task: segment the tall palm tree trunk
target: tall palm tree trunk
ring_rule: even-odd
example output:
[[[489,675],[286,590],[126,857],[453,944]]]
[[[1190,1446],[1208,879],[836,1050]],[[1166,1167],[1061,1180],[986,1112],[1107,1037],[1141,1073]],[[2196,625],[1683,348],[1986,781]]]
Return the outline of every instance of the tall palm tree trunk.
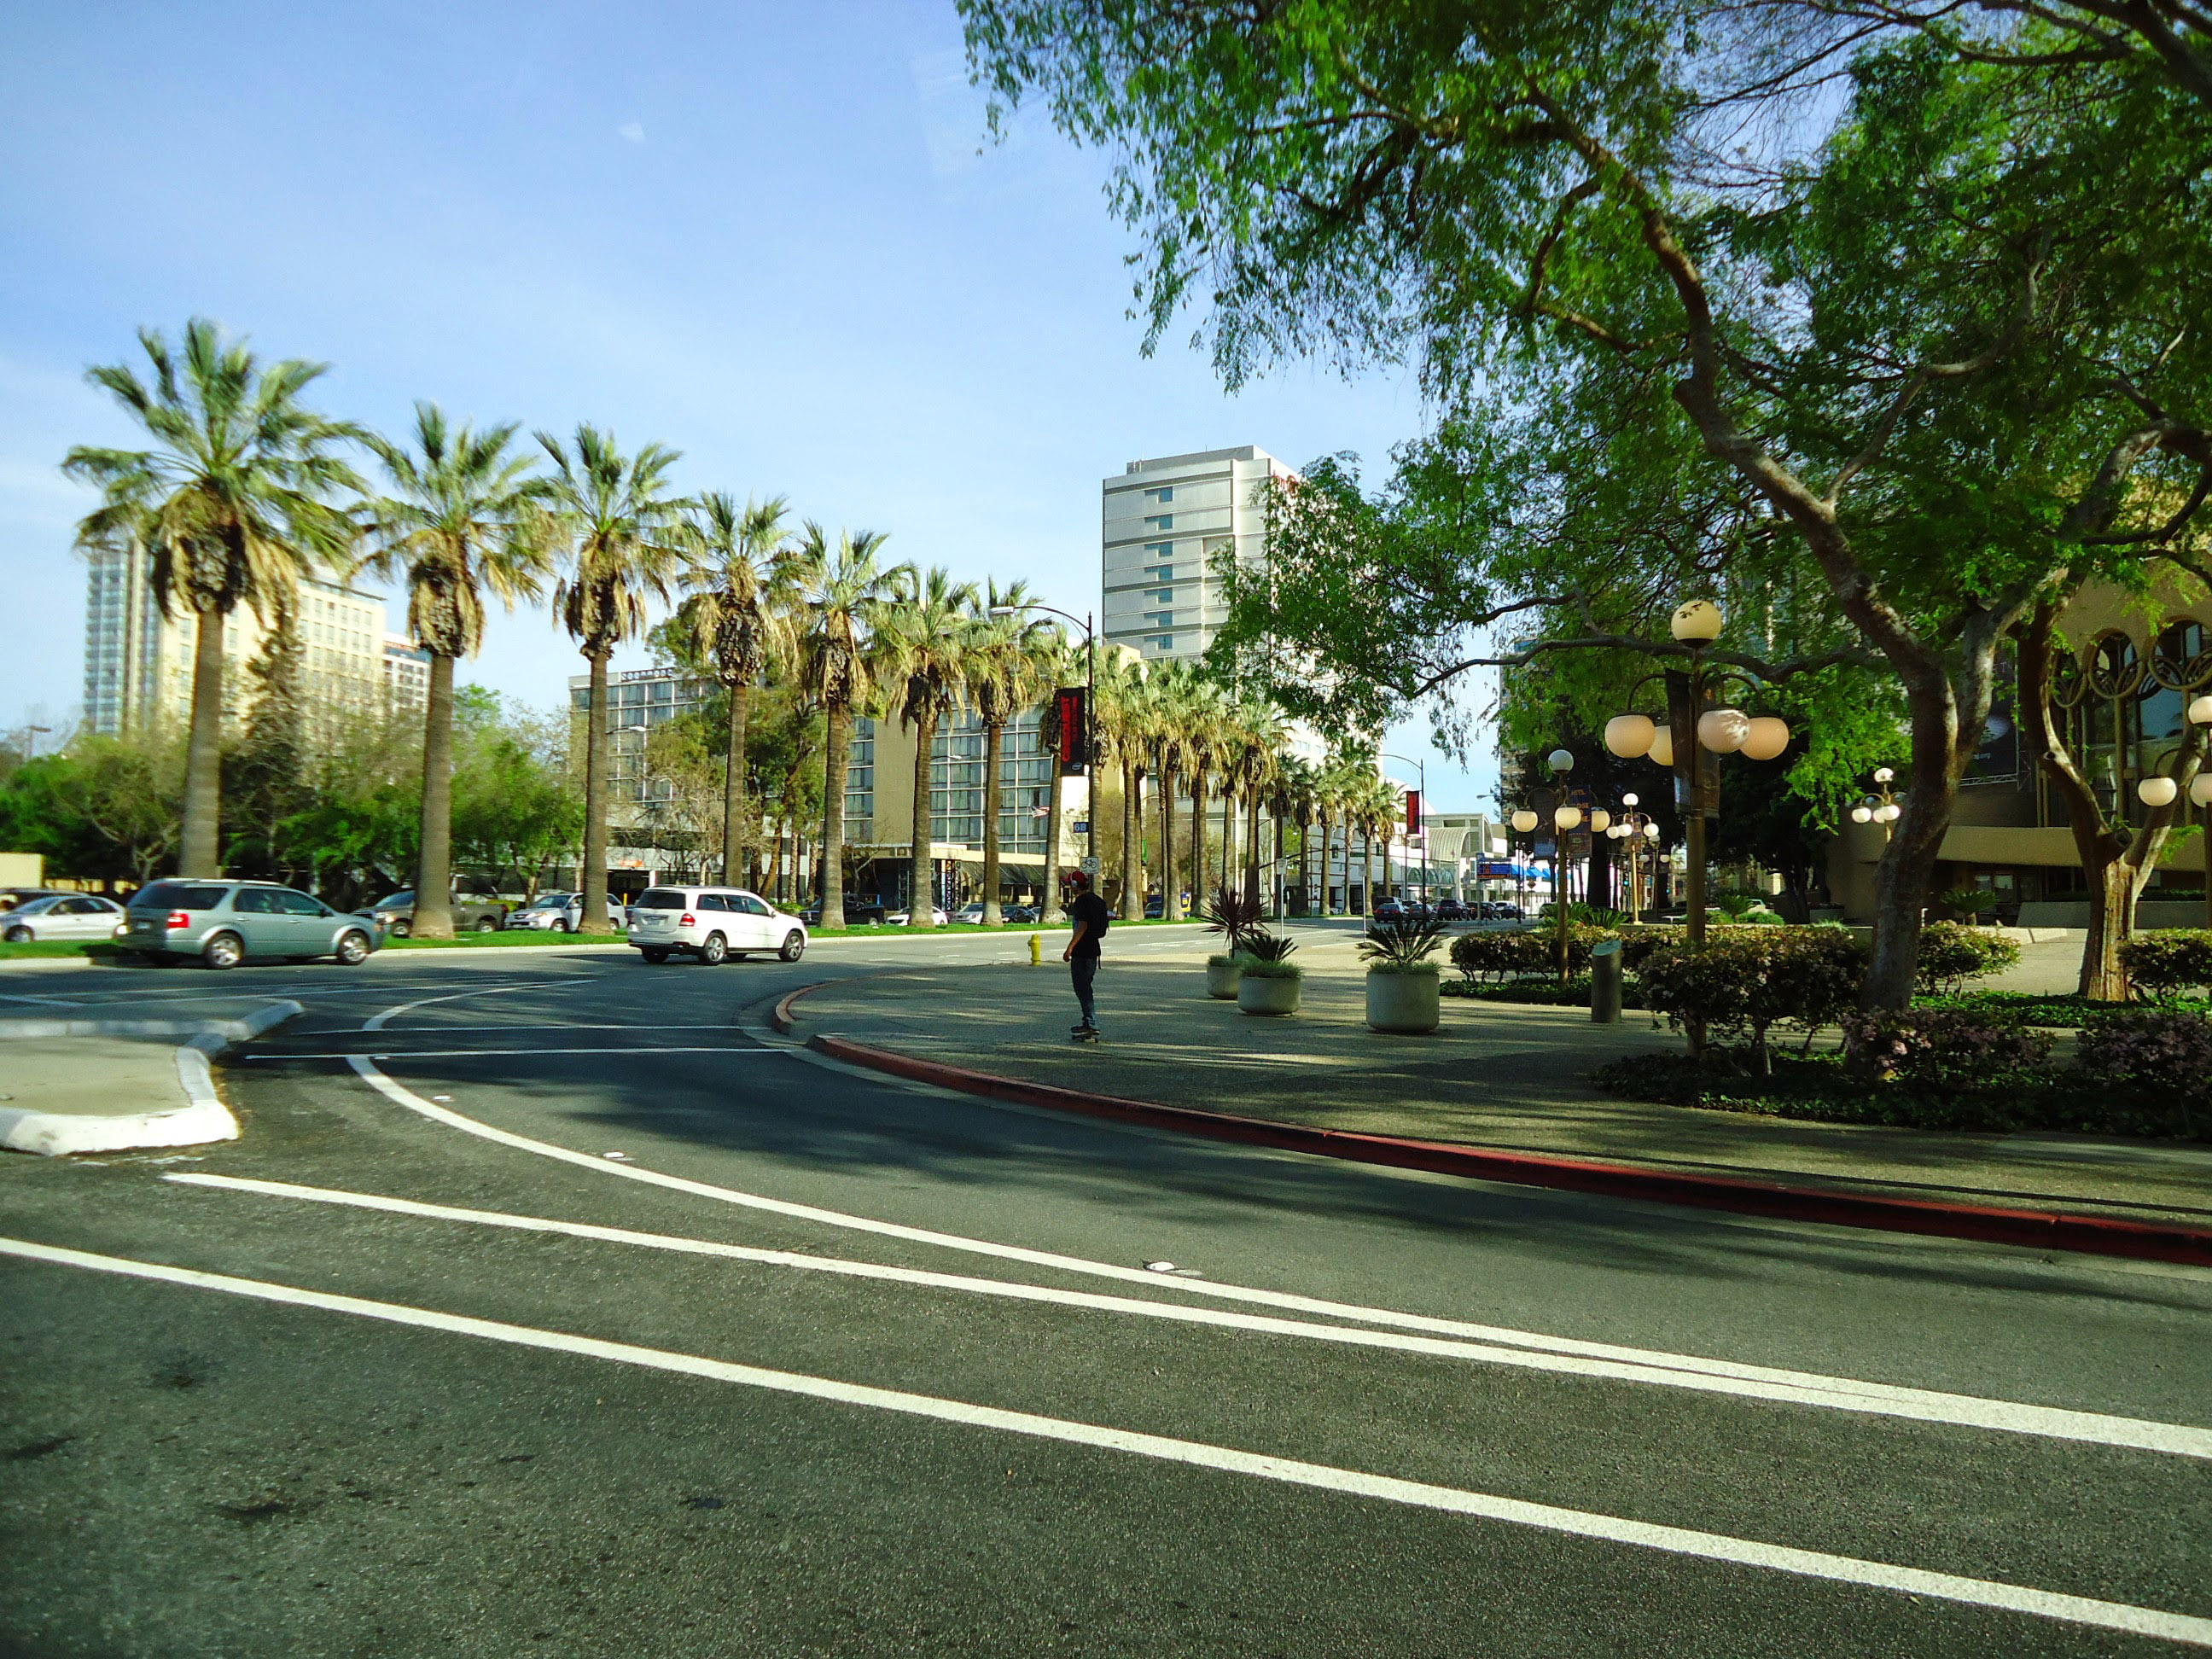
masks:
[[[1060,874],[1061,856],[1061,830],[1065,781],[1056,757],[1051,764],[1044,855],[1045,867],[1038,921],[1048,923],[1060,907]]]
[[[845,798],[851,745],[851,712],[848,705],[832,702],[825,713],[825,785],[822,845],[822,905],[819,926],[824,929],[841,930],[846,927],[842,872],[845,831]]]
[[[411,934],[427,939],[450,939],[454,935],[450,901],[452,887],[452,769],[454,657],[434,652],[430,657],[425,720],[419,845]]]
[[[1318,815],[1317,822],[1320,834],[1318,896],[1317,906],[1319,914],[1324,917],[1331,914],[1331,826],[1328,814],[1324,808]]]
[[[911,930],[934,927],[935,900],[931,831],[931,787],[932,753],[936,722],[933,711],[924,711],[916,722],[913,786],[912,840],[908,925]]]
[[[223,643],[226,618],[219,610],[197,612],[192,694],[179,870],[185,877],[214,877],[220,873],[221,749],[223,714]]]
[[[985,763],[982,924],[990,927],[1004,924],[1000,896],[1000,780],[1005,726],[994,724],[987,727]]]
[[[1164,883],[1163,920],[1182,921],[1182,884],[1178,878],[1174,835],[1173,769],[1164,762],[1160,768],[1159,805],[1161,848],[1160,866]]]
[[[1285,869],[1285,823],[1280,812],[1271,813],[1273,835],[1273,878],[1271,906],[1274,919],[1282,921],[1287,913],[1288,884]]]
[[[1139,806],[1140,775],[1133,762],[1125,759],[1122,764],[1122,865],[1120,908],[1123,920],[1142,920],[1144,902],[1141,889],[1141,823]]]
[[[1248,792],[1246,805],[1246,836],[1245,848],[1246,897],[1249,904],[1256,906],[1260,901],[1261,858],[1260,828],[1260,802],[1257,787]]]
[[[1205,770],[1201,768],[1194,770],[1192,775],[1191,860],[1191,887],[1194,900],[1202,904],[1206,902],[1207,866]]]
[[[746,842],[745,760],[751,687],[748,683],[729,686],[728,749],[726,768],[721,881],[733,885],[742,878]]]
[[[1219,887],[1225,892],[1233,890],[1232,875],[1235,794],[1225,776],[1221,797],[1223,803],[1222,840]]]
[[[1372,915],[1374,908],[1374,838],[1371,826],[1362,826],[1362,865],[1363,885],[1361,915]]]
[[[611,932],[607,908],[608,795],[610,735],[608,726],[608,649],[586,653],[590,665],[590,696],[586,759],[586,809],[580,889],[583,897],[579,930],[586,933]]]

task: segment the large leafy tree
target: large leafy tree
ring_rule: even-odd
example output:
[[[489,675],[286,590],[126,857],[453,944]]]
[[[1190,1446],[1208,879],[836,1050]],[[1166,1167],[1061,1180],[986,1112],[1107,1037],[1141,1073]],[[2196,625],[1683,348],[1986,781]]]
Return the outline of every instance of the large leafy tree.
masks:
[[[550,486],[512,446],[519,425],[507,422],[479,432],[465,423],[455,428],[434,403],[417,403],[412,446],[378,435],[368,440],[387,476],[387,489],[366,502],[364,567],[404,581],[409,597],[408,632],[430,658],[423,725],[422,778],[413,933],[439,939],[453,936],[451,912],[455,664],[482,647],[488,593],[511,611],[517,600],[538,598],[549,566]]]
[[[727,493],[714,492],[702,495],[690,514],[691,562],[682,580],[689,593],[677,614],[692,644],[692,655],[708,663],[725,695],[726,720],[721,856],[724,881],[741,880],[750,812],[745,799],[747,734],[753,694],[766,675],[787,665],[797,645],[789,601],[787,564],[793,544],[786,497],[739,503]]]
[[[2184,189],[2206,112],[2139,55],[2054,87],[1919,40],[1854,62],[1850,103],[1832,137],[1811,154],[1717,161],[1697,42],[1705,9],[1608,4],[1199,9],[1162,0],[1101,9],[1061,0],[973,0],[965,9],[973,58],[1004,99],[1041,89],[1065,129],[1121,152],[1115,200],[1146,241],[1141,295],[1157,337],[1189,298],[1210,299],[1215,357],[1232,382],[1279,355],[1324,349],[1350,360],[1414,356],[1449,403],[1491,374],[1520,397],[1576,387],[1582,405],[1685,438],[1786,550],[1816,571],[1835,617],[1902,684],[1910,726],[1905,811],[1882,864],[1871,1001],[1894,1006],[1910,995],[1923,905],[1960,774],[1980,744],[2002,641],[2044,593],[2138,551],[2171,522],[2141,512],[2142,479],[2179,482],[2185,500],[2209,458],[2193,390],[2209,383],[2182,319],[2201,307],[2202,218]],[[1502,597],[1573,601],[1559,590]]]
[[[689,503],[672,493],[669,477],[680,453],[650,442],[631,457],[623,455],[611,434],[580,423],[570,449],[548,432],[535,434],[553,464],[548,497],[566,565],[552,595],[555,611],[589,664],[590,694],[586,748],[586,811],[582,852],[582,931],[604,933],[611,927],[606,906],[609,766],[608,661],[617,645],[646,635],[650,599],[666,599],[684,564],[687,543],[684,516]]]
[[[64,460],[64,471],[100,490],[101,504],[78,525],[80,545],[106,548],[135,539],[149,549],[152,585],[165,617],[191,617],[196,629],[179,869],[189,877],[218,874],[226,622],[240,605],[252,605],[266,623],[313,562],[341,563],[352,544],[356,526],[337,501],[360,482],[337,449],[356,432],[308,409],[305,394],[327,366],[292,358],[264,364],[240,340],[227,340],[212,320],[192,318],[175,347],[157,330],[139,331],[148,374],[126,363],[94,367],[86,378],[112,398],[153,441],[144,449],[75,447]]]
[[[957,708],[968,684],[975,634],[971,613],[975,596],[972,586],[957,582],[943,568],[900,567],[891,574],[889,595],[879,607],[874,633],[887,705],[915,734],[908,927],[921,930],[935,926],[931,825],[933,743],[940,723]]]
[[[819,523],[807,521],[789,573],[795,602],[804,611],[799,684],[825,715],[820,927],[835,931],[845,927],[843,869],[846,787],[854,717],[870,701],[874,680],[869,633],[888,592],[889,571],[879,556],[886,536],[875,531],[840,532],[834,544]]]

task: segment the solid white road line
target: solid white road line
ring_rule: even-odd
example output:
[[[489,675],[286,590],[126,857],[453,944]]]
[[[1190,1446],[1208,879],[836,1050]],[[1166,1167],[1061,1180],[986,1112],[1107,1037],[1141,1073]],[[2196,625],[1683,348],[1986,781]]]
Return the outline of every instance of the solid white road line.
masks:
[[[1376,1325],[1548,1352],[1577,1355],[1708,1377],[1730,1378],[1828,1394],[1843,1404],[1854,1399],[1926,1405],[1950,1413],[1974,1397],[1593,1341],[1339,1302],[1206,1279],[1170,1279],[1146,1270],[927,1230],[785,1200],[668,1175],[626,1161],[618,1163],[495,1127],[416,1095],[357,1054],[348,1062],[373,1088],[407,1109],[483,1139],[608,1175],[723,1203],[838,1228],[1078,1274],[1143,1285],[1153,1291],[1244,1303],[1359,1324]],[[2021,1413],[2056,1410],[2025,1405]],[[2094,1419],[2098,1414],[2056,1413]],[[2002,1402],[1976,1401],[1993,1410]]]
[[[1164,1437],[412,1307],[0,1237],[0,1254],[575,1355],[830,1401],[1106,1450],[1703,1559],[1923,1597],[2212,1648],[2211,1619],[1644,1522]]]
[[[197,1172],[175,1172],[163,1177],[173,1183],[482,1225],[548,1233],[769,1266],[1373,1349],[1425,1354],[1561,1374],[1646,1384],[2201,1458],[2212,1458],[2212,1430],[1966,1396],[1922,1395],[1899,1398],[1847,1380],[1821,1377],[1796,1386],[1696,1373],[1666,1364],[1632,1364],[1496,1345],[1307,1322],[917,1269],[353,1192]]]

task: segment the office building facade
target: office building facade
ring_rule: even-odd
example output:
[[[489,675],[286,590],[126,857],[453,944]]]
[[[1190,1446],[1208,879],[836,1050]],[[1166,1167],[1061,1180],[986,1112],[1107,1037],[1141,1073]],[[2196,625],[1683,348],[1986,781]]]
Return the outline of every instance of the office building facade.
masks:
[[[1264,487],[1292,476],[1289,468],[1257,447],[1248,446],[1129,462],[1121,474],[1102,480],[1103,637],[1152,659],[1200,658],[1226,618],[1225,595],[1218,567],[1224,556],[1248,568],[1265,559]]]
[[[198,622],[192,614],[164,617],[152,591],[148,550],[136,547],[96,550],[88,556],[83,709],[86,730],[111,736],[153,724],[189,719]],[[302,653],[302,703],[313,717],[382,706],[389,678],[385,600],[319,571],[299,582],[297,623]],[[225,622],[226,720],[241,725],[249,709],[252,681],[247,671],[267,636],[262,617],[249,605],[240,605]]]

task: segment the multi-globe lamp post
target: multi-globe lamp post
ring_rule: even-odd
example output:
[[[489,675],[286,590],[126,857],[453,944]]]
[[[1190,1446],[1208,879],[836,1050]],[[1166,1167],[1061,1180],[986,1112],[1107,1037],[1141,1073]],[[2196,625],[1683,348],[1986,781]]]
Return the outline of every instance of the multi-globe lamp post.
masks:
[[[1541,811],[1547,809],[1553,830],[1552,866],[1556,931],[1556,967],[1562,984],[1571,978],[1568,912],[1563,882],[1565,836],[1583,825],[1584,815],[1570,798],[1565,778],[1572,768],[1573,756],[1565,748],[1552,750],[1546,759],[1555,781],[1548,793],[1548,809],[1524,805],[1511,815],[1510,823],[1515,830],[1531,838],[1531,854],[1534,851],[1534,836],[1542,821]],[[1588,816],[1592,833],[1606,832],[1612,822],[1610,813],[1596,809]]]
[[[1890,787],[1896,776],[1893,769],[1885,766],[1875,770],[1871,776],[1878,793],[1868,795],[1851,809],[1849,816],[1854,823],[1880,823],[1886,846],[1893,833],[1890,827],[1902,816],[1902,805]]]
[[[1659,826],[1650,816],[1638,811],[1641,798],[1632,791],[1621,795],[1622,812],[1603,829],[1608,838],[1624,843],[1627,864],[1629,906],[1632,926],[1640,921],[1644,875],[1642,865],[1648,842],[1656,875]],[[1604,814],[1593,813],[1594,821]]]
[[[1787,749],[1791,735],[1787,723],[1774,715],[1753,715],[1717,699],[1732,680],[1755,692],[1759,683],[1748,674],[1709,665],[1703,653],[1722,633],[1723,615],[1712,601],[1695,599],[1679,606],[1670,618],[1670,634],[1688,652],[1690,668],[1664,671],[1668,716],[1663,723],[1639,712],[1617,715],[1607,722],[1603,739],[1609,752],[1624,759],[1644,757],[1674,771],[1685,830],[1686,921],[1691,939],[1703,940],[1705,933],[1707,832],[1717,809],[1717,757],[1736,752],[1759,761],[1776,759]],[[1677,744],[1677,732],[1686,730],[1689,743]]]
[[[2203,847],[2205,866],[2205,901],[2208,928],[2212,928],[2212,757],[2200,759],[2197,770],[2186,787],[2190,803],[2203,809],[2205,820]],[[2173,805],[2182,793],[2182,786],[2173,776],[2154,775],[2140,779],[2136,790],[2138,799],[2149,807],[2161,809]],[[2185,718],[2190,724],[2212,726],[2212,692],[2194,698],[2186,707]]]

